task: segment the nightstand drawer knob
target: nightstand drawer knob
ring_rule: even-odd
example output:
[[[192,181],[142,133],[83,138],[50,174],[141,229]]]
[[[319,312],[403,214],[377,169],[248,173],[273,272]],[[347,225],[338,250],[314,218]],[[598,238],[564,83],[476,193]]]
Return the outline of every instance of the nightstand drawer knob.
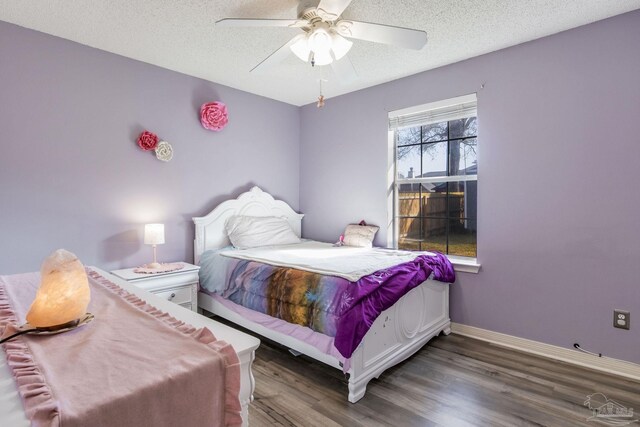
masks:
[[[160,297],[168,301],[179,304],[185,303],[187,302],[192,303],[192,292],[193,284],[188,286],[184,286],[178,289],[168,289],[164,291],[155,293]]]

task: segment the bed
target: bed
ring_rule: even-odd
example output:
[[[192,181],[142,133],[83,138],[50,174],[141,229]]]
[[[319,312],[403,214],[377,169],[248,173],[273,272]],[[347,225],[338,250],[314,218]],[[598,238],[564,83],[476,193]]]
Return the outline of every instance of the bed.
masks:
[[[205,327],[212,331],[217,338],[225,341],[232,346],[238,356],[240,364],[240,389],[239,396],[242,409],[241,413],[243,425],[248,425],[248,405],[251,400],[254,387],[254,381],[251,369],[255,351],[259,344],[258,339],[207,318],[134,286],[108,273],[96,268],[89,268],[104,278],[114,283],[143,300],[149,304],[181,321],[198,328]],[[0,346],[0,408],[0,425],[16,427],[31,425],[26,415],[13,377],[5,357],[4,348]],[[161,371],[157,375],[164,375]]]
[[[263,322],[254,321],[240,310],[230,308],[230,303],[203,291],[199,292],[198,303],[200,308],[255,332],[288,348],[295,354],[300,353],[338,369],[344,370],[349,374],[348,391],[348,401],[355,403],[364,396],[368,382],[373,378],[377,378],[387,369],[406,359],[417,351],[433,337],[441,333],[450,334],[449,301],[449,284],[428,279],[407,293],[391,307],[380,314],[349,359],[348,364],[334,353],[321,350],[308,342],[269,327]],[[297,213],[285,202],[276,199],[256,186],[249,191],[244,193],[236,199],[224,201],[204,217],[193,218],[195,225],[194,256],[196,265],[200,263],[201,258],[205,252],[228,247],[230,243],[225,230],[225,222],[234,215],[284,217],[299,238],[301,234],[301,223],[303,215]]]

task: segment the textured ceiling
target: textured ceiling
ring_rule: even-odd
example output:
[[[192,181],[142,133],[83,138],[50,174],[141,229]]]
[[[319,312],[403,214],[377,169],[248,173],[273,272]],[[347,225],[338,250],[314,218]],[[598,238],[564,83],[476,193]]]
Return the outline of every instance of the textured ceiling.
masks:
[[[292,28],[216,28],[213,22],[225,17],[295,18],[297,14],[298,1],[294,0],[106,0],[1,0],[0,5],[0,20],[40,31],[145,62],[296,105],[314,102],[318,95],[318,79],[325,78],[324,93],[326,98],[350,92],[531,40],[640,8],[639,0],[354,0],[343,14],[343,18],[421,29],[428,33],[429,40],[424,50],[416,51],[356,40],[349,55],[359,75],[357,82],[343,87],[334,77],[329,67],[312,67],[292,56],[267,73],[256,75],[248,71],[300,31]]]

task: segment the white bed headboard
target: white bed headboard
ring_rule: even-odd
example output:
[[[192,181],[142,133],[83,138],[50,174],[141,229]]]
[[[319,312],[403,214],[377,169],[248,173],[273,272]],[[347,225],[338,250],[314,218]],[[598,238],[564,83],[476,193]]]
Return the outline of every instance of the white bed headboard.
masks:
[[[234,215],[261,216],[270,216],[285,217],[298,237],[301,237],[301,222],[304,215],[296,213],[288,204],[280,200],[276,200],[268,193],[255,186],[250,191],[240,194],[237,199],[228,200],[220,204],[204,217],[193,217],[195,225],[194,254],[195,265],[199,263],[200,257],[204,251],[221,248],[231,244],[225,230],[225,223],[228,218]]]

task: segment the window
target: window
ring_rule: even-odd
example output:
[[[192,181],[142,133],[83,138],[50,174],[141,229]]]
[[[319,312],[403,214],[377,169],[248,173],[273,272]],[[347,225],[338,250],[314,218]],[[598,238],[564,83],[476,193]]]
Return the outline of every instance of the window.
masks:
[[[394,144],[395,173],[394,178],[394,246],[400,249],[437,251],[450,255],[473,258],[477,257],[477,113],[476,94],[389,113],[389,128]]]

